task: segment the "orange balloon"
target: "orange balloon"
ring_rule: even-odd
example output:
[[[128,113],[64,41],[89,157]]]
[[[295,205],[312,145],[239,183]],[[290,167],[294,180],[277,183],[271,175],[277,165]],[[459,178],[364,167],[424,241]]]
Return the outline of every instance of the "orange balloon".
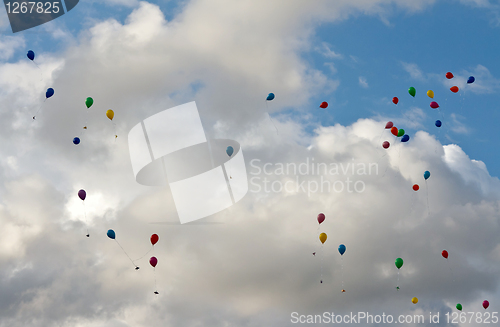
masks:
[[[456,86],[451,87],[450,89],[453,93],[457,93],[459,90],[460,89]]]
[[[396,127],[392,127],[391,129],[391,133],[396,136],[398,136],[398,128]]]

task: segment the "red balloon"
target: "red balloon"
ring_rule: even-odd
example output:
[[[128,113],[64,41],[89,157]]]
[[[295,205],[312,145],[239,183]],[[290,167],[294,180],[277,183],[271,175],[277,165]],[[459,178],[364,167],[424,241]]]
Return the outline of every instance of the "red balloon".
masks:
[[[326,102],[322,102],[320,106],[320,108],[323,108],[324,109],[328,107],[328,103]]]
[[[398,135],[398,131],[397,127],[392,127],[391,129],[391,133],[396,136]]]
[[[386,123],[385,129],[389,129],[393,127],[393,122],[390,121]]]
[[[448,257],[448,252],[445,250],[442,251],[442,256],[447,259]]]
[[[159,238],[160,237],[156,234],[153,234],[150,239],[152,244],[153,245],[154,245],[158,242]]]
[[[439,106],[437,102],[433,101],[430,103],[430,107],[434,109],[437,109]]]
[[[389,148],[390,144],[388,141],[384,141],[382,145],[384,149],[385,149]]]
[[[152,267],[156,267],[156,266],[158,262],[157,258],[153,256],[153,257],[150,258],[150,261],[149,261]]]
[[[450,89],[453,93],[457,93],[459,90],[460,89],[456,86],[451,87]]]
[[[451,72],[447,72],[446,74],[446,78],[448,79],[452,79],[454,76]]]
[[[482,304],[484,309],[487,309],[489,307],[489,303],[486,299]]]
[[[321,224],[325,219],[325,215],[323,213],[319,213],[317,219],[319,224]]]
[[[394,104],[398,104],[399,100],[397,97],[393,97],[392,101]]]
[[[419,189],[419,185],[418,184],[414,184],[413,186],[413,190],[416,191],[420,190]]]

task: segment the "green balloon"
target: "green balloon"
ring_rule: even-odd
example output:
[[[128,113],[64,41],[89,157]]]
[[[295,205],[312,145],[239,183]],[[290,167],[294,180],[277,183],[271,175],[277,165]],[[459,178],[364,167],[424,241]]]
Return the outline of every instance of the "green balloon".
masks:
[[[404,129],[399,129],[398,134],[397,136],[400,137],[404,135],[405,133]]]
[[[90,97],[88,97],[85,102],[85,103],[88,109],[89,108],[91,107],[93,103],[93,99]]]
[[[415,97],[416,91],[417,90],[413,87],[410,87],[408,91],[411,96]]]
[[[462,306],[459,302],[456,306],[457,309],[461,311],[462,310]]]
[[[397,258],[395,262],[396,267],[399,269],[403,266],[403,259],[399,258]]]

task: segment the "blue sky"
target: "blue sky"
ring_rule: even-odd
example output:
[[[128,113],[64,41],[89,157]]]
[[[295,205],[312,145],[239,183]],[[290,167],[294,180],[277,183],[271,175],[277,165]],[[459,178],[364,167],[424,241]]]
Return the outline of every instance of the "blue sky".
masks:
[[[139,2],[132,0],[97,2],[82,1],[70,12],[52,22],[12,35],[5,13],[0,15],[0,224],[6,232],[0,240],[0,304],[0,326],[224,326],[290,326],[290,313],[315,314],[324,311],[405,314],[454,313],[459,302],[469,311],[480,311],[482,300],[489,299],[491,312],[498,312],[500,259],[500,194],[497,113],[500,85],[499,49],[500,7],[486,0],[436,1],[379,0],[319,1],[256,1],[211,0]],[[249,191],[237,204],[207,218],[208,224],[180,225],[171,189],[140,185],[133,177],[127,136],[132,127],[153,114],[195,100],[207,136],[240,143],[249,179],[264,187],[264,180],[281,185],[297,180],[338,182],[348,177],[367,186],[363,192]],[[377,163],[380,172],[369,176],[348,172],[340,175],[257,174],[249,162],[258,158],[259,165],[299,164],[312,159],[325,164]],[[136,272],[120,248],[105,236],[110,227],[131,257],[138,258],[150,249],[149,238],[153,232],[161,236],[154,252],[159,262],[154,273],[145,258]],[[389,119],[412,138],[403,145],[382,128]],[[398,274],[393,261],[400,256],[406,261],[400,273],[401,291],[394,290]],[[311,256],[320,250],[319,231],[329,234],[320,256]],[[28,50],[34,50],[40,70],[25,57]],[[43,102],[47,86],[55,88],[55,96]],[[82,188],[88,192],[84,207],[76,193]],[[342,262],[336,248],[342,243],[348,247]],[[114,127],[104,114],[109,109],[114,110]],[[83,104],[88,95],[95,99],[89,111]],[[450,253],[449,267],[440,254],[444,248]],[[323,211],[327,218],[319,227],[315,219]],[[277,95],[272,102],[263,101],[270,91]],[[476,83],[467,86],[464,81],[473,74]],[[417,88],[415,99],[407,93],[410,86]],[[430,101],[439,102],[439,111],[429,108]],[[385,139],[392,143],[387,151],[380,146]],[[432,173],[426,184],[422,176],[426,169]],[[158,296],[151,291],[154,279],[160,292]],[[280,133],[276,132],[265,111],[269,112]],[[71,144],[76,134],[81,137],[81,145]],[[461,88],[456,95],[448,89],[455,84]],[[43,103],[36,122],[30,118]],[[451,81],[444,78],[448,70],[456,76]],[[433,124],[438,118],[444,123],[440,129]],[[418,306],[410,302],[414,295],[420,299]],[[318,108],[322,101],[330,103],[327,109]],[[420,184],[419,192],[412,191],[412,184]],[[425,94],[433,89],[434,100]],[[83,132],[82,121],[90,128]],[[390,100],[399,97],[397,106]]]
[[[500,70],[496,56],[500,46],[496,41],[499,32],[498,7],[492,10],[470,3],[462,4],[456,1],[440,1],[423,7],[421,11],[408,13],[406,10],[389,5],[384,6],[382,14],[354,15],[340,21],[318,23],[310,40],[310,47],[299,53],[309,67],[323,72],[328,77],[340,83],[336,90],[319,90],[309,98],[307,106],[292,109],[302,111],[306,107],[311,110],[313,120],[319,120],[325,126],[333,123],[350,124],[360,118],[366,118],[378,115],[392,119],[399,117],[412,106],[420,107],[426,116],[422,122],[423,129],[438,136],[442,144],[458,143],[472,159],[485,161],[492,176],[500,176],[500,169],[495,163],[498,159],[495,140],[500,136],[496,127],[498,114],[495,108],[498,98],[499,87],[497,75]],[[123,23],[133,7],[95,2],[80,2],[77,9],[49,24],[55,28],[61,28],[75,38],[94,22],[111,18]],[[467,73],[473,74],[478,65],[486,67],[492,77],[484,83],[490,83],[491,90],[485,94],[466,93],[453,94],[443,84],[445,72],[451,71],[466,78]],[[11,63],[23,59],[27,48],[36,49],[36,53],[65,51],[67,38],[59,39],[44,31],[44,25],[15,35],[25,39],[26,49],[20,48],[10,59]],[[169,21],[182,10],[185,2],[165,1],[154,1]],[[428,89],[434,90],[444,117],[428,107],[430,100],[425,94]],[[422,78],[412,78],[404,68],[404,64],[414,65],[423,74]],[[450,131],[448,122],[455,125],[450,114],[467,129],[468,133]],[[326,114],[316,108],[316,104],[327,100],[330,104]],[[415,99],[408,97],[407,88],[413,85],[418,91]],[[444,124],[440,132],[434,125],[434,120],[442,118]],[[338,56],[328,57],[320,53],[325,51],[325,46]],[[399,106],[394,106],[390,101],[394,95],[400,99]],[[417,131],[410,126],[398,126],[413,134]],[[366,80],[367,87],[360,86],[360,78]],[[10,35],[8,26],[4,26],[4,35]]]

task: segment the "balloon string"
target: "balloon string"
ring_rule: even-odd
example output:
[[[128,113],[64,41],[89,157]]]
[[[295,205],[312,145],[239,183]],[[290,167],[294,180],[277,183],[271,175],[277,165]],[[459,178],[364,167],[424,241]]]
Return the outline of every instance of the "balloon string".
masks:
[[[425,180],[426,188],[427,205],[428,209],[428,216],[430,216],[430,212],[429,201],[428,189],[427,180]]]
[[[446,258],[447,264],[449,268],[452,278],[452,282],[454,282],[454,277],[453,270],[452,270],[450,265],[449,262],[448,258]]]
[[[137,269],[139,267],[136,265],[135,264],[128,254],[127,253],[116,239],[115,240],[116,242],[120,247],[132,263]]]
[[[322,283],[323,274],[322,276],[323,265],[323,243],[321,246],[320,253],[321,251],[320,257],[321,255],[321,266],[320,271],[321,277],[320,282]]]
[[[150,252],[154,249],[154,246],[151,246],[153,247],[149,249],[144,255],[137,259],[133,260],[133,262],[141,260],[143,258]]]
[[[266,107],[268,116],[271,122],[275,128],[277,133],[277,135],[279,135],[278,130],[276,126],[271,118],[270,114],[269,113],[267,101],[266,102]]]
[[[154,269],[154,273],[155,285],[155,289],[157,293],[157,282],[156,277],[155,266]]]
[[[86,236],[89,237],[88,222],[86,214],[86,210],[85,205],[83,200],[82,199],[83,208],[84,206],[84,211],[85,221],[87,228],[86,227],[87,232]]]
[[[399,289],[399,274],[400,272],[398,268],[398,270],[397,285],[397,289]]]
[[[341,254],[341,272],[342,286],[342,290],[344,290],[344,286],[343,273],[343,257]]]
[[[41,109],[44,105],[45,101],[44,101],[41,106],[40,105],[36,112],[34,116],[33,115],[33,120],[35,120],[36,116]]]

